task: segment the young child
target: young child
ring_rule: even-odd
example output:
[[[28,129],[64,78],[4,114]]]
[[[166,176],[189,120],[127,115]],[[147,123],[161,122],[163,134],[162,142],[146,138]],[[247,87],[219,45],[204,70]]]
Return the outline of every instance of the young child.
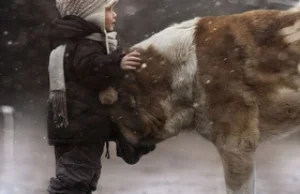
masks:
[[[116,84],[123,76],[123,70],[134,70],[140,67],[139,52],[133,52],[124,56],[121,50],[117,49],[116,33],[113,32],[117,17],[112,8],[117,4],[118,0],[57,0],[57,7],[62,17],[54,21],[50,28],[49,37],[51,45],[51,52],[49,60],[49,73],[50,91],[48,117],[48,136],[49,144],[54,146],[56,162],[56,178],[51,178],[48,190],[49,194],[89,194],[96,189],[100,175],[101,167],[100,159],[106,142],[112,140],[117,141],[117,153],[126,162],[130,164],[136,164],[142,155],[152,151],[155,147],[135,147],[126,140],[111,121],[108,111],[108,105],[101,104],[98,93]]]

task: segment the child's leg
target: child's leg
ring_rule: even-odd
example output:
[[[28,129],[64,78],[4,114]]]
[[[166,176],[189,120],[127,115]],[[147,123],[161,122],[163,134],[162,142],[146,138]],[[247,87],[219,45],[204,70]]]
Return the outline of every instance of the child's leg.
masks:
[[[47,191],[51,194],[90,194],[91,192],[96,190],[98,181],[100,177],[101,167],[101,161],[100,159],[103,152],[104,142],[96,145],[65,146],[55,146],[56,166],[56,177],[50,179],[50,184]]]

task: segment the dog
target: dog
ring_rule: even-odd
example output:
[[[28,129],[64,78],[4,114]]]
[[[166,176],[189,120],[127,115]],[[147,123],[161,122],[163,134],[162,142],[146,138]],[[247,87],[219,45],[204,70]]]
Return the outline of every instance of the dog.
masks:
[[[254,154],[259,144],[300,130],[300,8],[297,6],[291,9],[283,11],[275,10],[261,10],[249,11],[241,14],[196,18],[173,25],[155,34],[149,38],[133,46],[130,50],[136,50],[140,52],[144,67],[140,71],[128,72],[117,89],[118,95],[118,100],[112,104],[110,109],[111,117],[128,140],[135,144],[143,144],[148,145],[155,144],[177,135],[183,131],[196,130],[201,135],[215,145],[222,159],[227,190],[227,194],[255,194],[254,173]]]

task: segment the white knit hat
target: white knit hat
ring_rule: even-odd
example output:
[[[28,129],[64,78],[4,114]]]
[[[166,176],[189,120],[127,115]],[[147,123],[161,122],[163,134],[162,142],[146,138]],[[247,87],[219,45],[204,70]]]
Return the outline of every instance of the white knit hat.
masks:
[[[107,33],[105,27],[105,11],[106,7],[114,7],[118,2],[118,0],[56,0],[56,4],[57,8],[61,15],[63,17],[67,15],[74,15],[82,18],[91,23],[92,23],[100,28],[104,33],[105,37],[105,41],[107,53],[110,53],[110,51],[114,50],[117,44],[116,35],[116,33]]]
[[[61,15],[63,17],[67,15],[73,15],[78,16],[96,25],[102,29],[104,32],[105,30],[105,8],[117,4],[118,0],[56,0],[56,4],[57,8]]]

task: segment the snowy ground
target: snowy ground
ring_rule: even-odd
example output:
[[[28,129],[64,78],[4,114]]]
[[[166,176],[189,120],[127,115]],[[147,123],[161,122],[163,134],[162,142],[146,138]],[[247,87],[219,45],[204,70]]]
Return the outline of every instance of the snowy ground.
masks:
[[[108,160],[103,157],[103,169],[98,191],[94,194],[225,194],[225,189],[221,163],[216,151],[212,145],[197,135],[190,133],[169,140],[161,144],[159,144],[156,151],[143,158],[137,165],[131,166],[127,165],[120,159],[115,156],[115,148],[112,143],[111,150],[112,159]],[[34,127],[29,130],[28,126],[36,121],[29,121],[16,126],[15,162],[14,179],[12,172],[6,172],[0,169],[0,194],[46,194],[46,190],[49,178],[54,175],[54,160],[52,147],[47,146],[46,138],[44,140],[45,131]],[[257,186],[258,194],[300,194],[300,135],[297,134],[288,139],[266,144],[260,147],[257,154]]]

